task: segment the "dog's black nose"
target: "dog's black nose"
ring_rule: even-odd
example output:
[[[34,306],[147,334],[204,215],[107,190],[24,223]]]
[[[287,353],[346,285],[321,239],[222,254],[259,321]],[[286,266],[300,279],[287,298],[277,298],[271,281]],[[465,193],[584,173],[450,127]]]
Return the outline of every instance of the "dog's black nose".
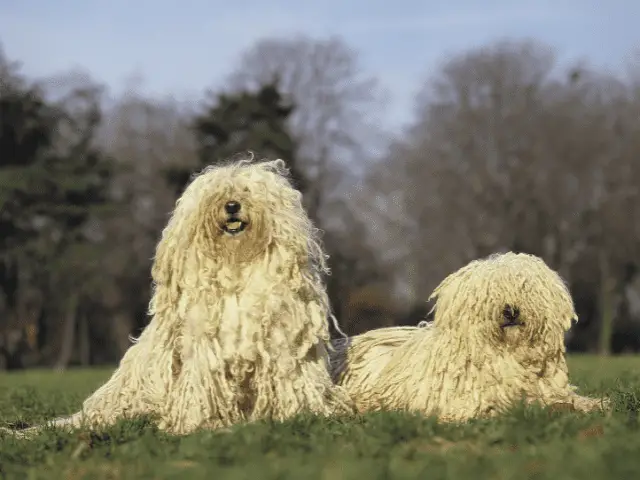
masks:
[[[520,312],[518,308],[507,304],[504,309],[503,311],[503,315],[505,319],[511,322],[516,322],[519,318]]]
[[[225,206],[225,210],[229,215],[233,215],[240,211],[241,207],[240,203],[235,201],[228,201]]]

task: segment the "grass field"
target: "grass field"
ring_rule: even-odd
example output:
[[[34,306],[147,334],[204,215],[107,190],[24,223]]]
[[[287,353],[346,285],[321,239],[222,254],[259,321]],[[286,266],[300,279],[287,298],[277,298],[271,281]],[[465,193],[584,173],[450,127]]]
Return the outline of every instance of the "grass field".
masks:
[[[228,432],[202,432],[188,437],[176,438],[158,432],[148,420],[127,421],[101,432],[46,432],[32,440],[20,440],[5,435],[0,437],[0,478],[35,479],[205,478],[266,480],[271,479],[428,479],[572,479],[603,480],[640,478],[640,427],[638,421],[640,402],[640,357],[619,357],[603,360],[593,357],[574,357],[569,358],[572,379],[586,394],[609,393],[617,406],[612,416],[590,415],[518,407],[500,419],[477,421],[458,427],[439,424],[432,419],[392,413],[379,413],[349,418],[323,419],[304,416],[282,424],[262,423],[237,427]],[[106,370],[82,370],[61,374],[39,371],[16,374],[0,374],[0,425],[21,420],[31,423],[76,410],[84,398],[111,374]]]

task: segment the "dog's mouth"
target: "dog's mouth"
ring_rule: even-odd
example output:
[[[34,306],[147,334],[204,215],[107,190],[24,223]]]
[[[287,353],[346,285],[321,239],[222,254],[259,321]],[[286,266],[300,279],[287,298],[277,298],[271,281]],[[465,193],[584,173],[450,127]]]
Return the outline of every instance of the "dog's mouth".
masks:
[[[506,305],[502,313],[504,321],[500,326],[502,329],[510,327],[524,326],[524,322],[520,320],[520,312],[518,308],[510,305]]]
[[[501,328],[505,328],[517,326],[522,326],[525,324],[520,322],[514,321],[508,321],[502,324],[501,323]]]
[[[232,235],[236,235],[244,231],[248,224],[248,223],[236,217],[231,217],[223,224],[222,229],[226,234]]]

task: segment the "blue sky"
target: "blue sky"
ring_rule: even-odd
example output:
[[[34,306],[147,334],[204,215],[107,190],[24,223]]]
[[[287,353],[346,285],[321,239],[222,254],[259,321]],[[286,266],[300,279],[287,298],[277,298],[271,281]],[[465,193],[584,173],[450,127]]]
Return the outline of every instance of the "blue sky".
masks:
[[[378,77],[391,93],[391,103],[387,118],[388,125],[393,128],[410,119],[412,99],[420,84],[445,56],[504,37],[532,37],[556,47],[560,58],[567,60],[583,58],[599,66],[621,69],[626,56],[640,47],[640,1],[634,0],[509,0],[451,0],[447,1],[389,0],[338,0],[298,2],[291,0],[239,0],[224,2],[217,0],[0,0],[0,38],[9,57],[23,62],[23,71],[29,75],[46,76],[72,68],[85,69],[117,93],[134,74],[144,77],[143,89],[151,93],[193,97],[220,83],[233,67],[239,53],[261,37],[294,33],[323,36],[337,33],[360,52],[364,69]]]

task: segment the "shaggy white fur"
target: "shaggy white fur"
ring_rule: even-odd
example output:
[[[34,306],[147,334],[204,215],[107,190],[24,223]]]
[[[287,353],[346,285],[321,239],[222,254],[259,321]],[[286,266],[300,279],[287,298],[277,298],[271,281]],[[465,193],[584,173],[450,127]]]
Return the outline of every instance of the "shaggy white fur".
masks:
[[[332,383],[328,370],[328,328],[329,304],[321,275],[327,271],[324,254],[313,226],[302,206],[300,193],[291,186],[283,160],[255,163],[244,161],[208,168],[194,178],[179,200],[158,245],[152,271],[154,290],[150,305],[150,323],[126,353],[112,377],[84,402],[81,413],[52,422],[57,425],[109,424],[124,416],[154,414],[161,428],[176,434],[185,434],[200,428],[215,428],[264,418],[283,420],[305,410],[324,415],[353,412],[353,407],[346,392]]]
[[[431,324],[424,323],[422,327],[393,327],[381,328],[348,338],[339,338],[332,341],[333,348],[330,354],[331,370],[334,381],[345,387],[355,403],[356,408],[360,411],[367,411],[371,402],[371,386],[378,383],[384,370],[398,350],[409,339],[421,328],[431,328]]]
[[[607,407],[609,401],[579,396],[569,381],[565,355],[564,334],[577,318],[569,291],[563,280],[540,259],[532,255],[509,253],[474,261],[446,278],[435,290],[430,298],[436,298],[434,322],[422,328],[388,328],[371,331],[348,340],[336,341],[336,348],[332,355],[332,373],[335,381],[347,389],[360,411],[379,409],[398,409],[436,415],[446,421],[462,421],[475,417],[494,415],[522,400],[544,404],[570,404],[575,410],[588,411]]]

